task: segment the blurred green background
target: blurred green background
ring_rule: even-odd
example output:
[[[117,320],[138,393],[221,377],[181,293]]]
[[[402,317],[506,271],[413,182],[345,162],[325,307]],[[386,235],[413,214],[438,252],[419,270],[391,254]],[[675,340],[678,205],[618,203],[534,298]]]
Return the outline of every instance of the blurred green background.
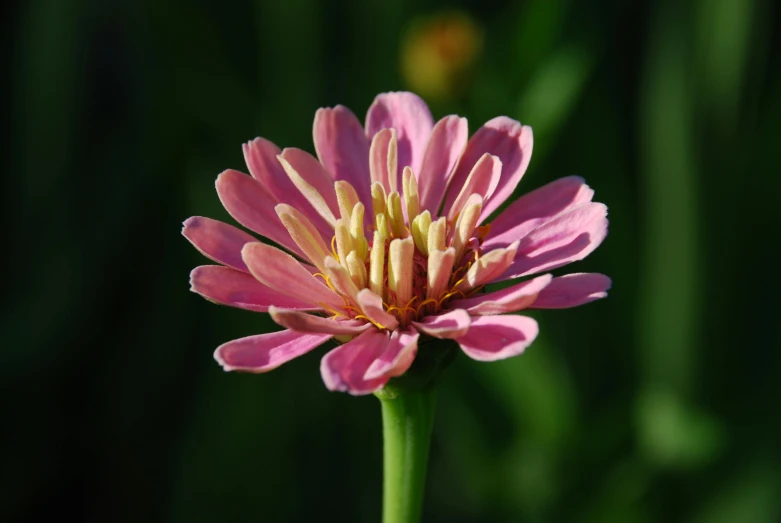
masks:
[[[425,522],[781,522],[781,333],[779,227],[781,196],[781,26],[771,0],[622,1],[380,1],[30,0],[4,6],[5,120],[11,129],[4,160],[5,271],[0,372],[2,392],[0,521],[37,521],[53,513],[79,521],[241,522],[380,521],[381,431],[378,401],[327,392],[317,372],[322,349],[263,376],[224,373],[211,356],[221,342],[275,328],[266,315],[216,306],[187,291],[189,269],[207,262],[180,235],[181,222],[192,214],[231,220],[218,202],[213,181],[226,167],[245,170],[240,144],[257,136],[312,151],[311,126],[316,108],[342,103],[362,117],[377,92],[415,88],[430,104],[436,118],[455,112],[469,117],[470,130],[503,113],[535,128],[535,154],[519,190],[524,192],[565,175],[580,174],[610,208],[611,232],[602,248],[570,270],[603,272],[614,279],[610,298],[579,309],[535,313],[542,326],[540,339],[521,357],[491,365],[458,358],[440,389],[424,515]]]

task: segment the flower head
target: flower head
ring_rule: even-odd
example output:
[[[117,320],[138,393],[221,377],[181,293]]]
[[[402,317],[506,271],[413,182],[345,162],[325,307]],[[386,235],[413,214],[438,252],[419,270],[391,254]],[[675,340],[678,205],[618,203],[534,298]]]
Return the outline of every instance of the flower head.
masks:
[[[381,93],[368,110],[365,128],[345,106],[318,110],[314,123],[314,141],[318,159],[299,149],[281,149],[261,137],[243,146],[251,177],[231,169],[220,174],[215,185],[222,204],[239,223],[279,246],[263,243],[235,226],[195,216],[185,221],[183,233],[202,253],[222,265],[199,266],[191,272],[191,289],[213,302],[266,313],[287,330],[242,338],[221,345],[214,356],[225,369],[264,373],[334,338],[343,343],[322,357],[321,375],[328,389],[366,395],[382,388],[390,379],[406,373],[427,338],[452,339],[474,360],[491,361],[519,354],[538,336],[537,322],[523,315],[501,315],[529,308],[570,308],[605,296],[611,282],[605,275],[582,273],[554,277],[547,272],[585,257],[607,236],[606,206],[592,201],[593,192],[580,177],[562,178],[520,197],[488,224],[487,220],[513,192],[529,164],[532,148],[532,129],[504,116],[489,121],[469,139],[466,119],[450,115],[435,123],[426,104],[413,93]],[[496,292],[484,292],[485,284],[534,276]]]

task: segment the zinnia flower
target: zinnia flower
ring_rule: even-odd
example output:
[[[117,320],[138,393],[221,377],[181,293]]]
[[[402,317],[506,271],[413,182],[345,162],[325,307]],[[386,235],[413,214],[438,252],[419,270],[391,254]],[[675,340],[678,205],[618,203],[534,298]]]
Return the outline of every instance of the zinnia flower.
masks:
[[[217,176],[216,187],[221,203],[239,223],[277,245],[262,242],[234,226],[199,216],[185,221],[183,233],[203,254],[222,265],[202,265],[191,272],[192,290],[217,303],[270,314],[286,330],[240,338],[217,347],[215,358],[225,369],[260,373],[274,369],[333,338],[343,343],[322,357],[321,374],[327,388],[357,394],[371,394],[407,371],[428,338],[453,339],[468,357],[486,362],[521,354],[539,333],[535,319],[520,315],[502,315],[528,309],[570,308],[605,296],[611,282],[605,275],[582,273],[553,277],[549,271],[586,257],[607,235],[607,206],[592,201],[593,192],[580,177],[564,177],[518,198],[489,224],[484,222],[511,196],[531,160],[532,129],[506,117],[493,118],[468,139],[467,120],[452,114],[435,123],[425,102],[410,92],[379,94],[367,112],[365,128],[350,110],[342,106],[317,110],[314,122],[314,144],[318,159],[298,148],[281,149],[260,137],[242,147],[251,176],[230,169]],[[494,292],[483,292],[486,284],[534,276]]]

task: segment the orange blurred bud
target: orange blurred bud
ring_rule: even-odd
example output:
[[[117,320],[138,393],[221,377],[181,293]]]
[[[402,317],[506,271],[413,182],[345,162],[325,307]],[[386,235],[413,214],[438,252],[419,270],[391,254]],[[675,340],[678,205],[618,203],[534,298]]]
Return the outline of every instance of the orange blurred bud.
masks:
[[[462,94],[470,79],[472,67],[482,52],[483,40],[482,30],[470,16],[461,12],[447,12],[412,21],[402,42],[401,57],[401,72],[409,88],[428,100],[444,100],[453,98]]]

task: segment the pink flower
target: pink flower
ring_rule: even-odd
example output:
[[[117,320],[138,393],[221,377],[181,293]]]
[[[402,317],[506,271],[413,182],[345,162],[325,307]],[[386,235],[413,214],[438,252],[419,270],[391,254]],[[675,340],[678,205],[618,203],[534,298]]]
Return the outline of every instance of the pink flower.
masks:
[[[607,235],[607,206],[592,201],[593,192],[580,177],[562,178],[520,197],[488,225],[483,222],[510,197],[527,168],[532,152],[532,129],[506,117],[493,118],[469,138],[466,119],[450,115],[435,123],[426,104],[412,92],[379,94],[367,112],[365,128],[350,110],[342,106],[317,110],[314,123],[314,144],[319,160],[297,148],[282,149],[261,137],[243,146],[251,177],[230,169],[219,175],[215,184],[222,204],[239,223],[280,246],[271,246],[228,224],[197,216],[185,221],[183,233],[203,254],[222,265],[202,265],[191,272],[192,290],[217,303],[270,314],[285,330],[238,339],[219,346],[214,356],[225,369],[263,373],[308,352],[332,338],[344,343],[322,357],[321,373],[327,388],[358,394],[373,393],[410,367],[423,340],[429,337],[455,340],[469,357],[487,362],[520,354],[539,334],[536,320],[522,315],[501,315],[529,308],[569,308],[604,297],[611,280],[602,274],[577,273],[554,277],[547,272],[588,256]],[[498,291],[483,293],[485,284],[541,274]]]

